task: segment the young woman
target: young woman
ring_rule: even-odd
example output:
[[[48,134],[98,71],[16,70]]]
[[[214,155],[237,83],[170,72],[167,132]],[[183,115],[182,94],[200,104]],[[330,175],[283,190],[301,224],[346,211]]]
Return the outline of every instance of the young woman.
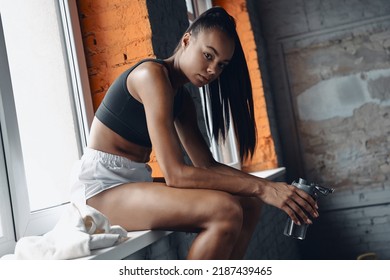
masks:
[[[242,159],[252,155],[256,142],[252,95],[247,67],[241,45],[235,27],[234,19],[222,8],[216,7],[207,11],[194,21],[182,37],[173,55],[165,60],[147,59],[140,62],[125,72],[113,83],[97,111],[91,129],[89,146],[82,158],[77,186],[84,189],[87,203],[107,216],[111,223],[120,225],[129,231],[136,230],[157,229],[198,232],[188,254],[188,259],[238,259],[243,257],[258,220],[262,202],[281,208],[297,223],[312,223],[306,212],[313,217],[318,217],[317,204],[308,194],[286,183],[272,182],[253,176],[219,163],[215,161],[197,126],[196,113],[192,99],[183,86],[187,82],[199,87],[208,87],[212,101],[212,117],[214,138],[224,137],[229,120],[227,106],[231,106],[232,118]],[[152,146],[155,152],[165,180],[158,182],[152,178],[148,163]],[[185,165],[181,147],[185,149],[194,165]]]

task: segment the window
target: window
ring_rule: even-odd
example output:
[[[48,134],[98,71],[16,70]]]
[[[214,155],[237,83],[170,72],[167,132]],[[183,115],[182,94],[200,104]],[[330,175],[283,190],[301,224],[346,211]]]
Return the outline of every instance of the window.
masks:
[[[3,33],[2,19],[0,13],[0,256],[4,253],[8,253],[12,251],[15,241],[14,228],[12,218],[12,213],[10,201],[8,178],[6,168],[5,154],[2,133],[6,127],[4,120],[4,116],[7,111],[7,106],[3,106],[6,101],[4,93],[11,88],[10,77],[8,69],[8,64],[5,49],[5,45]]]
[[[77,9],[75,0],[61,0],[57,1],[47,0],[9,2],[5,0],[0,0],[2,27],[0,37],[0,56],[8,62],[0,64],[1,78],[1,98],[0,109],[3,113],[1,117],[1,135],[3,140],[0,153],[4,150],[4,157],[0,157],[0,173],[8,176],[1,176],[0,187],[0,196],[1,220],[0,237],[6,233],[5,229],[14,229],[9,223],[14,216],[14,226],[17,239],[27,235],[38,235],[49,231],[57,221],[65,205],[69,202],[70,178],[72,166],[80,157],[86,144],[89,129],[93,116],[93,112],[84,55],[79,28]],[[12,205],[7,214],[3,214],[3,208]],[[9,178],[5,182],[2,178]],[[0,251],[0,256],[5,252]]]
[[[11,252],[15,243],[14,232],[12,220],[12,215],[9,197],[8,185],[6,169],[4,157],[4,151],[1,137],[0,133],[0,202],[1,200],[0,207],[0,257],[2,252]],[[0,33],[1,31],[1,22],[0,24]],[[1,70],[0,69],[0,73],[3,74]],[[0,83],[4,82],[0,80]],[[0,55],[1,58],[1,52]],[[0,76],[3,77],[3,75]]]

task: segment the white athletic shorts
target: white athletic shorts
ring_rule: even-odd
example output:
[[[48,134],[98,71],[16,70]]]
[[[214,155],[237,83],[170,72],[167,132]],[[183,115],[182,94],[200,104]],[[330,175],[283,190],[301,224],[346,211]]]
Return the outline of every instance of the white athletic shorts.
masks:
[[[106,190],[126,183],[139,182],[153,182],[151,167],[146,163],[135,162],[123,157],[88,148],[87,148],[82,157],[75,166],[73,172],[71,186],[71,201],[85,204],[86,200]]]

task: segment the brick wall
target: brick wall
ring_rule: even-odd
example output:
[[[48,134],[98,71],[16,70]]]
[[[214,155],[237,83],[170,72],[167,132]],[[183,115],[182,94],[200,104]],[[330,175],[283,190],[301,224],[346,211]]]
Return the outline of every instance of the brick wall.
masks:
[[[142,58],[154,56],[151,28],[148,18],[148,12],[145,0],[133,0],[129,1],[117,0],[113,1],[103,0],[78,0],[77,2],[80,18],[80,23],[82,32],[84,47],[86,54],[87,65],[93,102],[96,110],[110,85],[121,73],[127,69],[135,62]]]
[[[321,213],[321,222],[309,229],[310,234],[304,243],[299,244],[304,259],[355,259],[363,253],[372,252],[376,254],[377,258],[386,260],[390,259],[389,225],[390,223],[390,204],[379,204],[368,206],[341,210]]]

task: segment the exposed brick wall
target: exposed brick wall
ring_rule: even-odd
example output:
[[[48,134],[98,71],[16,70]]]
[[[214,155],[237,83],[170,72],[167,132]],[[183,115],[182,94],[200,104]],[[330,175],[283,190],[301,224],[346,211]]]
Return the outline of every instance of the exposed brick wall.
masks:
[[[339,259],[355,259],[360,255],[369,252],[375,253],[378,259],[390,259],[389,225],[390,223],[390,204],[378,205],[341,210],[334,212],[326,212],[321,214],[321,222],[314,225],[309,231],[307,240],[303,243],[299,244],[302,250],[302,258],[307,259],[328,259],[332,260]]]
[[[278,166],[274,144],[270,129],[267,113],[262,81],[261,74],[258,62],[257,49],[247,9],[245,0],[214,0],[212,5],[224,7],[236,20],[237,29],[244,51],[248,66],[251,80],[254,99],[255,117],[257,128],[257,134],[258,144],[253,158],[243,163],[242,169],[249,172],[274,168]]]
[[[152,36],[151,27],[148,18],[148,12],[145,0],[78,0],[77,4],[80,17],[80,22],[86,56],[88,70],[92,97],[95,110],[96,110],[104,96],[108,88],[115,79],[132,64],[142,58],[154,56],[152,44]]]

